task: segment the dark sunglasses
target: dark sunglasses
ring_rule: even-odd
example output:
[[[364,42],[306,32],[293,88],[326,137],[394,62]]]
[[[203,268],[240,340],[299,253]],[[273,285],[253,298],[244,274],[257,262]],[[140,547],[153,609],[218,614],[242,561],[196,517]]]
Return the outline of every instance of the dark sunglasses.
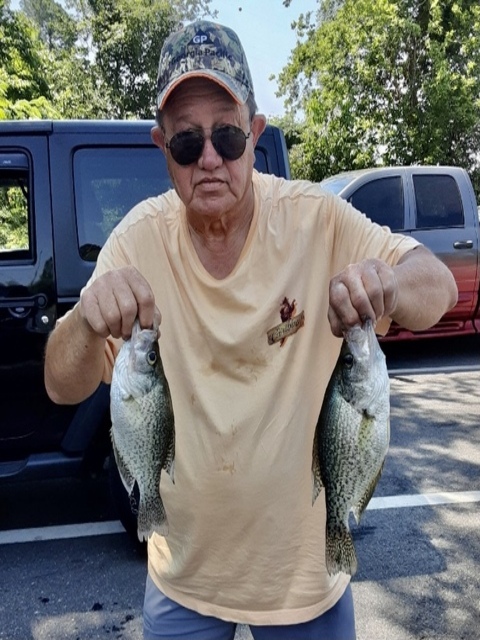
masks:
[[[185,166],[189,165],[197,161],[202,154],[206,138],[202,131],[189,130],[176,133],[166,145],[175,161],[179,164]],[[230,160],[238,160],[243,154],[246,147],[246,141],[249,137],[251,132],[246,135],[241,128],[231,125],[226,125],[212,130],[210,139],[215,150],[223,159]]]

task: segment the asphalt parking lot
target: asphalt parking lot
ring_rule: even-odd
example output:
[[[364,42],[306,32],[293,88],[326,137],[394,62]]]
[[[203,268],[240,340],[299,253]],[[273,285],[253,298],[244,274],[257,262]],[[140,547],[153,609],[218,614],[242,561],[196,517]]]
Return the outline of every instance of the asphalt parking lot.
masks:
[[[480,538],[479,531],[480,483],[479,372],[458,373],[396,376],[392,380],[392,428],[391,445],[382,479],[360,526],[353,527],[360,568],[353,581],[358,640],[417,640],[421,639],[476,640],[480,637]],[[0,639],[9,640],[109,639],[141,640],[141,612],[146,566],[145,557],[120,529],[103,502],[105,488],[101,478],[87,487],[79,483],[0,487],[1,528],[0,535]],[[236,640],[251,638],[247,627],[239,627]],[[73,531],[67,528],[77,521],[83,523]],[[97,525],[87,519],[94,513]]]

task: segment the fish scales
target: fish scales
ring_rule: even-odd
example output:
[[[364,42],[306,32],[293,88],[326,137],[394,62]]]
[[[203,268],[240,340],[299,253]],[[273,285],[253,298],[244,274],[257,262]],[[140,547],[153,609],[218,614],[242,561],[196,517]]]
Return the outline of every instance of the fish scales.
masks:
[[[384,355],[380,348],[371,322],[367,321],[363,327],[355,327],[346,333],[340,354],[326,391],[315,434],[312,465],[313,479],[313,502],[324,488],[327,515],[326,530],[326,565],[330,575],[341,571],[354,575],[357,569],[357,558],[348,522],[350,510],[358,523],[375,489],[381,474],[389,443],[389,379]]]
[[[139,540],[146,539],[154,530],[163,535],[168,535],[168,521],[160,493],[161,472],[164,468],[174,481],[175,432],[172,402],[160,355],[156,330],[141,329],[137,320],[134,325],[130,339],[124,342],[116,358],[112,377],[111,394],[112,444],[117,465],[123,484],[131,497],[136,484],[138,485],[139,497],[137,522]]]

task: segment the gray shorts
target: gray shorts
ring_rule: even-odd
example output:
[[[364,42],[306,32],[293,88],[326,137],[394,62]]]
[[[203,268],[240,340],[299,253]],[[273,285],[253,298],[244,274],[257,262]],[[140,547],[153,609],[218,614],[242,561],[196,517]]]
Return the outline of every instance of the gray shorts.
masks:
[[[205,616],[181,606],[168,598],[156,587],[151,578],[147,577],[144,607],[144,640],[234,640],[236,624],[211,617]],[[353,600],[350,584],[340,600],[329,610],[314,620],[296,625],[276,626],[249,626],[254,640],[356,640]]]

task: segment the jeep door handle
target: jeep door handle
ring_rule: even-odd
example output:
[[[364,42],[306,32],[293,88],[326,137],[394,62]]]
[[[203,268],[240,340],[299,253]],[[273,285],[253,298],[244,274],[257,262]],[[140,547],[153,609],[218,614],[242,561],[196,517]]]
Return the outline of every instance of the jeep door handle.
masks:
[[[471,240],[465,240],[463,241],[457,241],[453,243],[453,245],[454,249],[469,249],[473,248],[473,241]]]
[[[4,297],[0,297],[0,308],[17,309],[26,309],[39,308],[41,309],[46,307],[48,302],[47,297],[43,294],[33,296],[29,297],[12,297],[8,298]]]

